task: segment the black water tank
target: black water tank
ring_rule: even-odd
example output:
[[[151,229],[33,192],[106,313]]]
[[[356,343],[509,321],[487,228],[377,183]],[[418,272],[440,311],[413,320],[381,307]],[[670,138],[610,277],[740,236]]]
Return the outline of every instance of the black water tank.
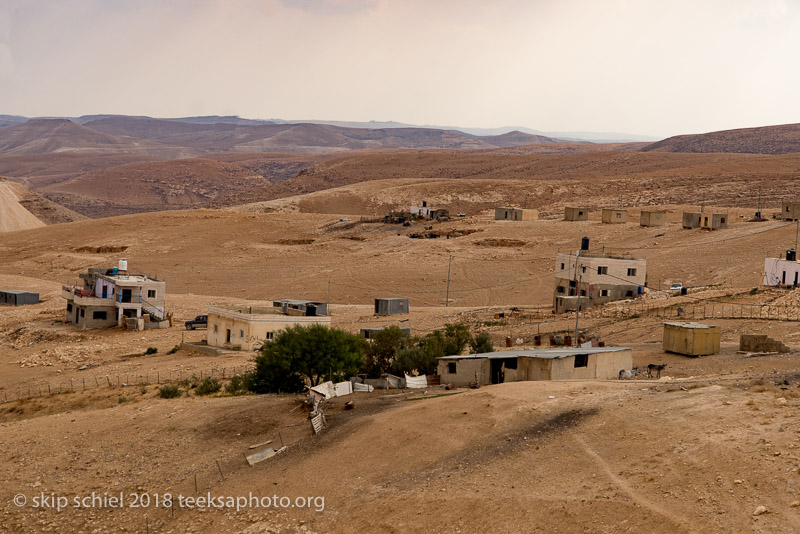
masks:
[[[581,250],[584,251],[588,251],[589,249],[589,238],[584,236],[581,240]]]
[[[789,261],[796,261],[796,250],[794,249],[790,249],[786,251],[786,260]]]

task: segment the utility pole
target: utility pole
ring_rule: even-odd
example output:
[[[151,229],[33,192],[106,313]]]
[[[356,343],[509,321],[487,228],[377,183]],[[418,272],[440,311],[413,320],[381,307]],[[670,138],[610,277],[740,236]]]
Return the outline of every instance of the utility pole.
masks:
[[[330,300],[330,279],[328,280],[327,289],[327,304],[326,302],[327,313],[330,317],[331,313]]]
[[[793,250],[797,251],[798,249],[798,235],[800,232],[800,219],[797,220],[796,229],[796,234],[795,249]]]
[[[580,288],[580,284],[582,280],[582,273],[579,277],[577,290],[578,292],[578,303],[576,313],[575,336],[574,346],[577,347],[579,346],[578,337],[578,330],[580,309],[581,297]]]
[[[448,267],[447,283],[446,294],[446,307],[449,307],[449,293],[450,283],[451,269],[451,265],[453,257],[452,255],[449,256]]]

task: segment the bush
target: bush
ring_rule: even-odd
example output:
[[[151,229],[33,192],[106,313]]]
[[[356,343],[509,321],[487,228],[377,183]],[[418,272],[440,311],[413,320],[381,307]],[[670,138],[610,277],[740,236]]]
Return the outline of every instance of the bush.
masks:
[[[150,347],[145,350],[144,355],[149,355],[154,354],[158,352],[158,349],[154,347]]]
[[[185,388],[189,389],[196,388],[200,383],[200,379],[195,375],[190,376],[192,377],[185,378],[179,381],[178,380],[178,385]]]
[[[209,395],[218,392],[222,387],[220,383],[217,379],[210,377],[206,377],[197,387],[195,391],[197,395]]]
[[[226,393],[233,395],[241,395],[249,392],[251,383],[253,378],[253,371],[239,375],[232,376],[229,383],[225,387]]]
[[[751,295],[755,295],[757,294],[759,289],[756,287],[752,289],[751,289],[749,293]]]
[[[491,336],[488,332],[482,332],[475,335],[470,344],[472,352],[478,354],[483,353],[494,352],[494,349],[492,341]]]
[[[456,355],[461,354],[470,343],[472,339],[468,326],[461,324],[446,324],[444,335],[445,340],[444,349],[445,355]]]
[[[166,354],[170,355],[175,353],[179,351],[180,349],[180,345],[176,345]]]
[[[176,385],[166,385],[159,388],[159,396],[164,399],[175,398],[182,396],[182,390]]]
[[[365,340],[346,331],[321,325],[302,326],[298,325],[280,331],[272,342],[264,345],[260,353],[256,358],[256,368],[249,388],[256,393],[294,393],[302,391],[306,382],[313,386],[318,384],[325,379],[335,381],[343,380],[355,373],[364,365]]]
[[[404,332],[398,327],[393,325],[385,328],[373,334],[368,345],[366,352],[366,364],[364,370],[368,377],[373,378],[378,378],[384,373],[391,369],[393,362],[401,350],[408,348],[410,341],[408,334]]]
[[[121,404],[127,402],[127,398],[124,396],[120,396],[118,399],[118,403]]]

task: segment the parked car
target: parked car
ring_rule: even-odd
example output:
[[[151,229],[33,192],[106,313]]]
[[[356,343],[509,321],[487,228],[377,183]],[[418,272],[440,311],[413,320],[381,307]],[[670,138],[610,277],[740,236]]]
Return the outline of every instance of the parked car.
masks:
[[[670,287],[670,291],[674,292],[681,293],[683,289],[683,284],[681,283],[672,283]]]
[[[466,215],[466,213],[464,212],[458,212],[457,216],[460,217],[465,217]]]
[[[188,330],[193,330],[199,327],[207,328],[208,320],[208,315],[198,315],[192,320],[185,322],[185,328]]]

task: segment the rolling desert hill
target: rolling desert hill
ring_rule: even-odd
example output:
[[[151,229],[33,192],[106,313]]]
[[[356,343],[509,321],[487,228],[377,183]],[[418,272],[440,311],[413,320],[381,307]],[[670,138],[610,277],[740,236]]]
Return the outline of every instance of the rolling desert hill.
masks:
[[[800,124],[781,125],[728,130],[694,135],[683,135],[671,137],[645,146],[639,150],[647,152],[727,153],[784,154],[800,152]]]
[[[45,224],[40,220],[20,203],[20,194],[21,186],[0,177],[0,233],[43,227]]]
[[[180,147],[170,147],[156,142],[123,135],[110,135],[77,124],[66,119],[32,119],[25,122],[0,129],[0,154],[9,154],[26,155],[70,152],[85,153],[139,153],[166,158],[184,157],[193,155],[193,151]]]
[[[598,198],[592,193],[594,184],[616,179],[631,185],[629,189],[596,190],[606,203],[633,206],[642,204],[640,192],[649,188],[660,192],[658,196],[668,195],[670,202],[687,203],[712,197],[706,191],[716,181],[734,181],[752,186],[753,180],[758,181],[763,197],[773,202],[790,194],[784,187],[794,188],[794,178],[800,171],[800,155],[765,156],[737,154],[686,154],[603,151],[590,153],[537,155],[497,154],[493,152],[471,153],[431,152],[349,155],[325,161],[302,171],[295,177],[248,194],[247,198],[234,196],[226,200],[228,206],[250,202],[279,199],[372,180],[402,179],[451,180],[486,180],[490,182],[504,180],[541,181],[583,180],[593,188],[578,192],[571,202],[594,204]],[[746,201],[758,192],[738,189],[735,198],[727,197],[725,202],[741,205],[740,197]],[[665,178],[676,187],[671,193],[665,183]],[[782,186],[773,185],[769,178],[780,179]],[[525,198],[516,198],[516,204],[525,203]]]
[[[192,158],[162,162],[135,163],[84,174],[42,189],[42,193],[63,205],[90,216],[184,208],[235,193],[243,193],[262,188],[269,183],[263,176],[236,164],[200,158]]]

